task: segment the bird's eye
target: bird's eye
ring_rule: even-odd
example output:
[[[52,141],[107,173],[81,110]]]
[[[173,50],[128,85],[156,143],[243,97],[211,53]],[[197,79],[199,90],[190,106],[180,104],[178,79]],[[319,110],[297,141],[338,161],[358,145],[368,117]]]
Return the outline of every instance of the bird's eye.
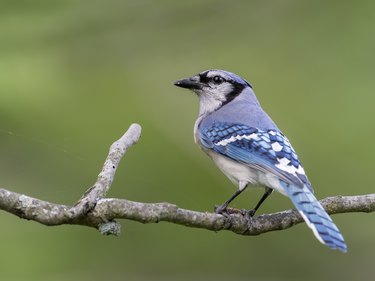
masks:
[[[216,75],[218,76],[214,76],[212,79],[214,83],[219,84],[223,83],[224,81],[224,79],[220,76]]]

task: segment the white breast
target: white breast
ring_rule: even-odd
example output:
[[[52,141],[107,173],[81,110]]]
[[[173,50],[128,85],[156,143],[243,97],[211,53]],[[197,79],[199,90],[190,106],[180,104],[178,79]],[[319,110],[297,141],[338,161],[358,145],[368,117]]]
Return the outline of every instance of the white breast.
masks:
[[[222,172],[240,189],[244,188],[248,185],[256,187],[260,187],[265,186],[275,189],[281,193],[286,195],[283,189],[280,185],[277,176],[246,165],[235,161],[221,155],[210,150],[205,150],[206,154],[210,157]]]

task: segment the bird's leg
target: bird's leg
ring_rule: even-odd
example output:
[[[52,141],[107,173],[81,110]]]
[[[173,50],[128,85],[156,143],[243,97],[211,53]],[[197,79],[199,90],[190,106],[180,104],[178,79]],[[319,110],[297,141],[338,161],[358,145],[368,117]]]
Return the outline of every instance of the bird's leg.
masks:
[[[227,214],[226,211],[227,208],[231,201],[232,202],[239,194],[243,193],[242,192],[245,188],[241,189],[238,189],[224,204],[217,206],[216,205],[214,210],[216,214],[221,214],[225,215]]]
[[[263,195],[260,199],[258,203],[256,205],[252,210],[246,210],[246,216],[251,218],[252,217],[253,217],[258,209],[267,198],[273,191],[273,189],[271,188],[266,187]]]
[[[256,205],[252,210],[242,210],[242,214],[245,218],[247,221],[247,225],[249,229],[252,223],[252,218],[255,214],[258,209],[270,194],[272,193],[273,189],[266,187],[265,191],[263,195],[259,201]]]

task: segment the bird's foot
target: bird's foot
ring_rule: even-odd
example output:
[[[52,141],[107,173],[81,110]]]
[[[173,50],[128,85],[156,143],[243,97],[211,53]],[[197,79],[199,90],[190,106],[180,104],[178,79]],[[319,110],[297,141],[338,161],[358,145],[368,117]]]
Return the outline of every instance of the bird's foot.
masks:
[[[256,210],[255,209],[249,210],[244,209],[244,210],[241,211],[242,216],[243,215],[247,222],[247,226],[249,230],[252,224],[252,219],[255,214]]]
[[[235,208],[231,208],[224,205],[215,205],[214,210],[214,211],[216,214],[220,214],[224,216],[229,216],[235,214],[242,214],[242,210]]]
[[[216,214],[220,214],[225,216],[228,215],[229,215],[227,208],[227,205],[223,204],[225,205],[215,205],[214,207],[214,211]]]
[[[223,216],[224,218],[224,223],[223,228],[226,229],[230,229],[232,225],[232,221],[231,214],[227,208],[228,207],[224,204],[225,205],[215,205],[214,208],[214,212]]]

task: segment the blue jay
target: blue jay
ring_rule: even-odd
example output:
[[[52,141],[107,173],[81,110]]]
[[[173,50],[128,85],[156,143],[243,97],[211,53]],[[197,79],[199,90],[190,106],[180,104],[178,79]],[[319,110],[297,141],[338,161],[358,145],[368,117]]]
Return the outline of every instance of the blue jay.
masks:
[[[176,86],[189,89],[196,93],[200,101],[199,114],[194,127],[194,137],[195,141],[229,179],[238,186],[238,190],[221,206],[216,207],[215,212],[221,214],[226,214],[226,210],[230,202],[249,186],[265,186],[265,192],[253,210],[246,212],[249,220],[267,197],[271,194],[274,189],[284,195],[289,197],[318,240],[332,249],[338,249],[346,253],[347,247],[339,230],[313,194],[313,189],[297,156],[289,141],[278,128],[271,118],[262,109],[255,95],[251,84],[235,74],[221,70],[208,70],[186,79],[182,79],[175,82]]]

